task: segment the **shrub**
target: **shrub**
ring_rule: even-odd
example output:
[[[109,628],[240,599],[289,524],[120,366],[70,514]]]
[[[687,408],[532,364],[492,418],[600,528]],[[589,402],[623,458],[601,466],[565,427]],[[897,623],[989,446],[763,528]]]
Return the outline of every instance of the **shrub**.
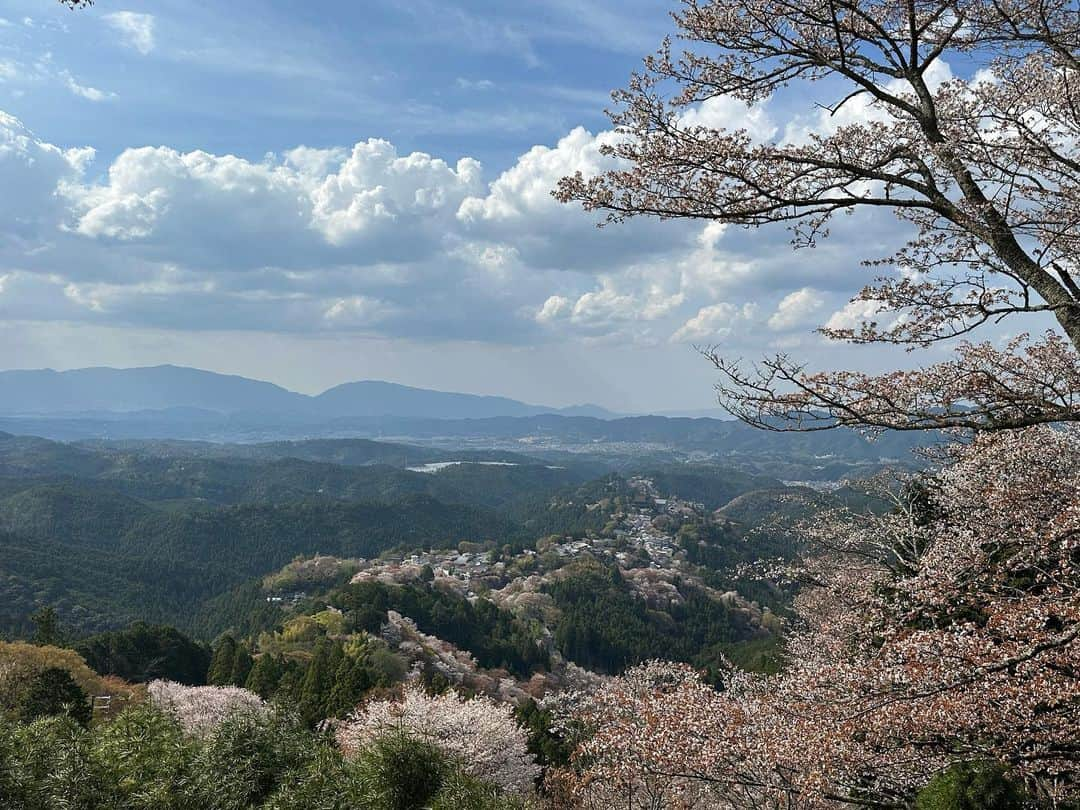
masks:
[[[359,754],[357,765],[359,778],[372,805],[384,810],[419,810],[427,807],[443,785],[448,769],[444,754],[434,745],[401,732],[395,732],[376,739]]]
[[[26,723],[42,717],[62,715],[70,717],[85,728],[90,722],[92,711],[88,695],[76,684],[69,671],[58,667],[49,667],[39,672],[30,682],[21,696],[18,709],[19,716]]]

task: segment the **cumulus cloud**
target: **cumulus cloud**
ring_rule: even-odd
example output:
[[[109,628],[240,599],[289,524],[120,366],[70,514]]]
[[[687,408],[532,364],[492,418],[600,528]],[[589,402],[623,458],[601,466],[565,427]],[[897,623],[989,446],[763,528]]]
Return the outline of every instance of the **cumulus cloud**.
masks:
[[[679,123],[684,127],[701,127],[717,130],[732,130],[745,129],[750,137],[758,141],[769,141],[778,133],[778,128],[771,116],[766,102],[748,105],[744,102],[727,96],[716,96],[705,100],[699,105],[685,111],[679,118]]]
[[[0,110],[0,184],[6,192],[0,196],[0,227],[8,237],[30,238],[43,235],[46,228],[51,231],[62,215],[62,203],[56,195],[57,188],[65,181],[78,178],[93,155],[93,150],[83,148],[66,150],[41,141],[15,117]]]
[[[617,136],[610,131],[595,136],[582,127],[577,127],[559,141],[555,147],[536,145],[518,158],[514,166],[501,174],[491,185],[485,197],[470,197],[462,202],[457,216],[464,223],[522,221],[536,214],[549,215],[566,211],[566,207],[553,200],[551,192],[561,177],[579,170],[586,174],[595,174],[613,166],[612,162],[600,154],[602,144],[615,142]]]
[[[864,323],[872,320],[881,312],[881,305],[876,301],[852,300],[839,310],[833,313],[825,324],[825,328],[832,330],[856,330]]]
[[[161,258],[184,259],[206,265],[226,263],[235,268],[304,263],[321,257],[330,262],[345,257],[367,263],[424,257],[437,249],[452,225],[459,202],[480,189],[480,163],[466,157],[453,166],[423,153],[401,155],[386,141],[374,139],[356,144],[351,151],[302,148],[261,162],[197,151],[184,153],[163,146],[126,149],[110,166],[104,183],[68,185],[63,191],[75,214],[74,230],[83,236],[139,243]]]
[[[753,303],[744,304],[741,308],[726,301],[700,308],[696,315],[686,321],[670,338],[671,342],[705,342],[722,340],[731,336],[738,321],[749,321],[755,316],[757,308]]]
[[[0,275],[6,277],[1,305],[8,316],[180,329],[244,329],[286,332],[345,331],[389,337],[510,343],[583,339],[648,344],[744,339],[755,309],[726,302],[780,299],[793,274],[783,242],[771,245],[715,223],[664,223],[643,219],[598,231],[594,218],[552,199],[550,192],[561,176],[575,171],[594,172],[609,166],[599,147],[617,136],[575,129],[552,145],[532,147],[498,175],[487,177],[475,158],[399,152],[390,141],[369,138],[347,147],[300,147],[259,159],[160,146],[127,148],[105,165],[96,165],[90,148],[63,149],[40,140],[15,118],[0,113],[0,185],[11,192],[0,198]],[[820,282],[780,300],[772,325],[795,323],[814,308]],[[706,110],[714,123],[748,113],[744,107]],[[815,254],[814,278],[821,279],[833,255],[822,249]],[[783,250],[785,262],[761,256]]]
[[[148,54],[155,48],[155,17],[150,14],[127,11],[119,11],[104,15],[105,22],[120,34],[124,43],[144,55]]]
[[[551,193],[562,177],[579,171],[586,175],[595,174],[617,165],[612,159],[601,154],[601,146],[616,142],[619,136],[609,130],[595,134],[577,126],[553,146],[536,145],[519,156],[515,163],[491,182],[484,192],[464,199],[457,212],[458,220],[467,233],[479,238],[511,240],[529,266],[585,272],[602,272],[612,267],[640,261],[647,256],[667,252],[676,244],[689,246],[694,240],[698,227],[685,223],[641,219],[626,227],[596,228],[598,218],[583,213],[578,206],[560,204]]]
[[[813,317],[825,304],[825,297],[818,291],[809,287],[804,287],[785,296],[779,303],[775,312],[768,320],[768,326],[775,331],[786,331],[810,325]]]

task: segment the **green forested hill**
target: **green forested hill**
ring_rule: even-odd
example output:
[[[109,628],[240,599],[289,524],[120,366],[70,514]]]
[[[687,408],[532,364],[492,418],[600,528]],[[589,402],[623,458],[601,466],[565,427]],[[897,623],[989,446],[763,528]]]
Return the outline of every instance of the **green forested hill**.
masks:
[[[0,434],[0,496],[29,477],[44,482],[78,481],[147,501],[204,501],[213,504],[270,503],[315,497],[341,500],[390,502],[413,495],[426,495],[445,502],[496,508],[510,508],[516,503],[586,481],[592,473],[591,468],[553,468],[529,458],[507,454],[460,453],[453,456],[408,446],[357,440],[299,442],[249,446],[175,442],[77,446],[35,438]],[[433,475],[406,469],[402,464],[423,464],[431,459],[488,460],[487,456],[514,458],[497,465],[472,463],[450,466]]]
[[[128,625],[133,620],[164,622],[201,633],[207,605],[251,578],[264,575],[299,555],[328,554],[343,557],[372,557],[389,548],[453,547],[465,539],[499,548],[532,546],[539,537],[599,532],[606,525],[610,504],[629,495],[625,478],[613,474],[598,476],[594,464],[549,466],[524,456],[479,452],[454,454],[453,461],[489,461],[451,465],[429,474],[399,466],[438,456],[441,451],[355,440],[276,443],[249,447],[166,442],[75,445],[0,433],[0,635],[27,633],[29,614],[42,605],[55,605],[72,631],[80,634]],[[719,467],[680,466],[653,473],[659,492],[712,504],[776,482]]]
[[[37,604],[55,604],[66,621],[81,632],[123,625],[135,619],[166,621],[186,628],[203,600],[282,565],[298,554],[328,553],[344,557],[372,556],[387,548],[455,545],[458,541],[499,542],[513,535],[514,525],[488,511],[441,502],[424,495],[410,496],[391,504],[311,500],[274,504],[249,504],[212,508],[160,509],[125,496],[72,483],[33,486],[0,501],[0,632],[25,632],[28,628],[27,617]]]

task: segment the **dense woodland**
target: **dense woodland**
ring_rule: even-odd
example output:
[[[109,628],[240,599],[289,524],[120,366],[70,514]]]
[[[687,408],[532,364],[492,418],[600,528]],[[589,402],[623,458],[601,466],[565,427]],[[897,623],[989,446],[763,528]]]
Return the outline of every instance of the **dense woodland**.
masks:
[[[462,541],[516,549],[531,547],[537,538],[552,534],[581,535],[604,528],[606,513],[585,508],[625,479],[606,474],[590,480],[594,467],[552,469],[539,463],[512,465],[461,464],[432,475],[372,462],[389,459],[373,442],[303,445],[298,452],[340,459],[342,465],[278,457],[292,446],[270,445],[265,460],[208,458],[221,452],[172,442],[166,457],[156,442],[140,449],[93,449],[32,438],[0,437],[0,633],[28,634],[28,616],[38,606],[53,605],[74,632],[84,633],[122,627],[135,620],[170,623],[209,639],[235,622],[246,622],[255,603],[236,611],[233,599],[221,599],[250,580],[280,567],[296,555],[329,554],[341,557],[371,557],[389,549],[455,546]],[[694,495],[704,494],[714,503],[777,482],[716,467],[681,473],[672,483]],[[414,456],[393,446],[399,460],[413,462]]]

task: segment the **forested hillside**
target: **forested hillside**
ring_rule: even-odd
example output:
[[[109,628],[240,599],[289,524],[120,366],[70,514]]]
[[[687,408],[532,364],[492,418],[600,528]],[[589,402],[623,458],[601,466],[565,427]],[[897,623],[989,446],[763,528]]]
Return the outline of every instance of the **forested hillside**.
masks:
[[[407,469],[447,455],[410,446],[350,440],[221,447],[181,443],[72,445],[35,438],[4,435],[0,443],[0,632],[27,633],[29,614],[42,605],[54,605],[74,631],[82,633],[124,626],[134,620],[171,623],[190,630],[208,630],[200,618],[209,602],[301,555],[329,554],[344,558],[373,557],[387,550],[455,547],[464,540],[488,548],[524,549],[549,534],[580,536],[604,529],[615,497],[629,495],[624,476],[598,476],[595,465],[551,466],[517,454],[463,453],[431,473]],[[704,466],[663,473],[666,490],[713,505],[750,490],[779,485],[775,480]]]

